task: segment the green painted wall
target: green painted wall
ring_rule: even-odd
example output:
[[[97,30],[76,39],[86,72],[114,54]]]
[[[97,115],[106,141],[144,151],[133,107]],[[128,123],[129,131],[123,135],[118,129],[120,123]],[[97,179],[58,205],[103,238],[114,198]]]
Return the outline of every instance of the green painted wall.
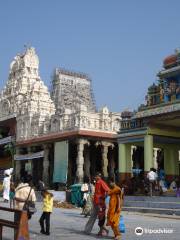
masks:
[[[128,173],[132,173],[132,168],[131,153],[131,144],[126,144],[126,172]]]
[[[153,136],[151,135],[146,135],[144,138],[144,171],[149,171],[151,167],[155,166],[154,165],[153,156]]]
[[[57,142],[55,143],[54,152],[54,169],[53,178],[53,182],[66,183],[67,179],[68,163],[68,143],[67,141],[63,141],[61,142]]]
[[[125,173],[126,171],[126,144],[119,144],[119,157],[118,168],[120,169],[118,169],[120,173]]]
[[[165,145],[163,149],[164,149],[164,165],[165,173],[168,175],[178,175],[179,170],[178,161],[179,159],[178,150],[180,150],[180,147],[179,149],[178,145],[168,144],[170,145],[166,144],[168,145]]]
[[[130,173],[132,172],[132,168],[131,153],[131,144],[119,144],[119,163],[118,165],[120,174],[121,173]]]

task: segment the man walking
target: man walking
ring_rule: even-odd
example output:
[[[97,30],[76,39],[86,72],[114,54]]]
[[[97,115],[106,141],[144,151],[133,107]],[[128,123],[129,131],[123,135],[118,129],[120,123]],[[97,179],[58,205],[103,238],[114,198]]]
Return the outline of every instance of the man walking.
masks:
[[[25,178],[22,178],[21,181],[15,190],[15,208],[19,210],[22,210],[26,201],[28,200],[29,201],[34,202],[36,201],[36,197],[34,189],[30,186],[30,184],[32,180],[32,176],[28,175],[25,180]],[[19,216],[19,215],[15,213],[15,218],[16,220]],[[31,217],[31,215],[28,215],[29,220]]]
[[[154,168],[150,168],[150,170],[147,175],[147,179],[149,180],[149,189],[150,195],[152,198],[154,187],[155,189],[155,184],[157,180],[157,176],[158,177],[155,169]]]
[[[97,216],[99,220],[98,224],[100,228],[98,235],[101,236],[105,234],[107,235],[108,231],[105,227],[104,225],[105,223],[105,213],[106,209],[105,198],[110,189],[109,188],[105,182],[103,181],[100,173],[97,173],[95,178],[96,180],[94,197],[93,204],[93,209],[90,217],[85,227],[85,232],[86,234],[90,234],[97,218]]]

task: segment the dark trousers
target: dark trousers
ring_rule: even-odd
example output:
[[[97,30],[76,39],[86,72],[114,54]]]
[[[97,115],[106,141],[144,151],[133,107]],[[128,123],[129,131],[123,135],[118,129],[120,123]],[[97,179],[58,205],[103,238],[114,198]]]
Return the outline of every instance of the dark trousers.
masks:
[[[50,229],[50,214],[52,213],[48,212],[43,212],[40,218],[39,223],[40,221],[41,231],[48,233],[49,233]],[[44,222],[45,221],[46,229],[45,231]]]
[[[15,212],[14,215],[14,222],[17,223],[20,221],[21,214],[19,212]],[[14,239],[16,239],[17,233],[17,229],[14,229]]]

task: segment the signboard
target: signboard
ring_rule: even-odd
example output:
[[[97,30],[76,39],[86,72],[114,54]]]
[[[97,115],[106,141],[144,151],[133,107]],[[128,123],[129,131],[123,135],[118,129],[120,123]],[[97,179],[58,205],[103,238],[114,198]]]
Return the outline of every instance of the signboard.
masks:
[[[54,152],[54,164],[53,181],[55,183],[66,183],[67,179],[68,165],[68,143],[67,141],[63,141],[61,142],[57,142],[55,143]]]
[[[31,172],[32,168],[31,162],[29,162],[25,164],[25,171],[30,172]]]
[[[10,136],[5,138],[0,139],[0,145],[3,145],[11,142],[12,141],[12,137]]]
[[[30,160],[38,158],[40,158],[44,157],[44,151],[42,151],[38,152],[29,154],[19,155],[14,155],[14,160]]]

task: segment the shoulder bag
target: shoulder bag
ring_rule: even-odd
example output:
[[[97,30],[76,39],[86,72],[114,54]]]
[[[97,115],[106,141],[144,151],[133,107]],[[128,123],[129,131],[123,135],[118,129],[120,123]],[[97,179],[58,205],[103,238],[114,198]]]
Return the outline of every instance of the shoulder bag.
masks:
[[[30,216],[37,212],[37,210],[35,206],[35,203],[33,201],[29,200],[30,195],[32,190],[32,186],[29,192],[28,196],[24,204],[23,209],[23,210],[27,211],[28,215],[28,218],[32,217]]]

